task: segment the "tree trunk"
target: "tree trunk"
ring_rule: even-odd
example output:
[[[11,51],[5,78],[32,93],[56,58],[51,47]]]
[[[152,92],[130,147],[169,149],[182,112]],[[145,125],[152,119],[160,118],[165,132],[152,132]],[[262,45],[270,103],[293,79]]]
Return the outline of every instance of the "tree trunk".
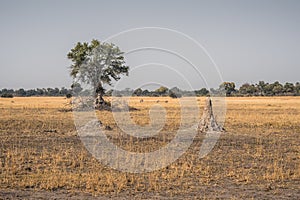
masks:
[[[95,104],[97,105],[95,106],[100,105],[106,103],[104,99],[103,100],[103,96],[100,95],[102,94],[97,94]]]
[[[103,97],[105,93],[105,89],[103,87],[101,82],[99,82],[96,88],[95,93],[95,99],[96,97],[95,104],[95,108],[101,110],[111,110],[110,105],[105,101]]]

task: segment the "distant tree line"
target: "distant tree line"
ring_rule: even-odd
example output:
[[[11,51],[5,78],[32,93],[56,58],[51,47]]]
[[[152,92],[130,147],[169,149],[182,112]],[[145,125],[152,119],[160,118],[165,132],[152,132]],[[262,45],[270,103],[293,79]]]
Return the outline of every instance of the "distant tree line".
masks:
[[[207,96],[210,94],[226,94],[226,96],[300,96],[300,83],[298,82],[294,84],[289,82],[282,84],[277,81],[273,83],[267,83],[263,81],[260,81],[256,84],[244,83],[241,87],[237,89],[234,82],[223,82],[217,89],[211,88],[210,90],[203,88],[198,90],[190,91],[182,90],[176,87],[169,89],[165,87],[161,87],[153,91],[143,90],[139,88],[135,90],[132,90],[128,88],[124,90],[120,91],[115,91],[111,90],[107,91],[106,95],[110,97],[113,93],[116,96],[130,96],[128,95],[137,96],[169,96],[174,98],[178,98],[184,96]]]
[[[28,90],[21,88],[16,90],[3,88],[5,89],[0,90],[0,93],[1,97],[7,97],[7,98],[16,96],[18,97],[22,97],[41,96],[70,96],[72,93],[72,89],[68,89],[64,87],[60,88],[44,88],[28,89]]]
[[[227,96],[300,96],[300,85],[299,81],[294,84],[289,82],[282,84],[277,81],[273,83],[267,83],[263,81],[259,81],[258,83],[254,84],[244,83],[241,87],[237,89],[234,82],[224,82],[216,89],[212,88],[209,90],[205,88],[200,88],[202,89],[192,91],[182,90],[177,87],[169,88],[161,86],[155,90],[151,91],[144,89],[138,88],[134,90],[129,88],[122,90],[113,90],[111,89],[105,92],[105,96],[142,96],[157,97],[161,96],[166,97],[179,98],[183,96],[207,96],[212,93],[215,94],[221,93]],[[82,89],[82,87],[78,83],[72,85],[69,89],[64,87],[60,88],[42,88],[30,89],[26,90],[22,88],[16,90],[3,88],[5,89],[0,90],[0,97],[12,97],[16,96],[20,97],[41,96],[62,96],[71,97],[75,93],[80,93],[83,95],[89,95],[89,92]]]
[[[209,94],[209,90],[208,90],[205,88],[203,88],[199,90],[192,91],[182,90],[177,87],[174,87],[170,89],[166,87],[162,86],[156,89],[157,90],[150,91],[147,89],[144,90],[140,88],[133,90],[129,88],[127,88],[123,90],[108,90],[105,95],[108,96],[139,96],[160,97],[166,97],[168,96],[174,98],[179,98],[183,96],[206,96]]]
[[[226,94],[226,96],[300,96],[300,84],[299,82],[293,83],[286,82],[285,84],[281,84],[280,82],[276,81],[273,83],[269,83],[262,81],[257,82],[259,83],[253,84],[245,83],[238,89],[235,88],[235,83],[231,82],[225,82],[220,85],[219,90],[225,90]]]

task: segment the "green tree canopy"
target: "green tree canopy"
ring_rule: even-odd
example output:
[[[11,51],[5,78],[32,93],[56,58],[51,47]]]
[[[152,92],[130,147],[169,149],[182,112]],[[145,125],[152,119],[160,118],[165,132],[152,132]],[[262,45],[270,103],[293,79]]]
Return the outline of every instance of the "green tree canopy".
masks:
[[[294,93],[295,91],[295,87],[293,83],[291,83],[287,82],[286,84],[285,82],[284,88],[284,92],[289,93]]]
[[[167,93],[168,92],[168,88],[167,87],[161,86],[161,87],[155,90],[155,92],[159,94],[159,95],[163,95]]]
[[[258,89],[255,87],[255,85],[247,83],[246,83],[242,85],[239,90],[240,94],[248,95],[252,95],[257,92]]]
[[[235,88],[235,83],[233,82],[224,82],[219,86],[219,90],[224,90],[226,91],[226,95],[229,96],[236,91]]]
[[[76,78],[77,73],[78,74],[80,67],[86,59],[89,54],[91,54],[92,50],[101,44],[100,43],[98,40],[93,39],[90,44],[86,42],[83,43],[79,42],[76,45],[67,55],[68,59],[70,59],[72,62],[70,75],[74,78]]]
[[[133,93],[134,96],[141,96],[143,91],[141,88],[137,88],[139,89],[135,89]]]

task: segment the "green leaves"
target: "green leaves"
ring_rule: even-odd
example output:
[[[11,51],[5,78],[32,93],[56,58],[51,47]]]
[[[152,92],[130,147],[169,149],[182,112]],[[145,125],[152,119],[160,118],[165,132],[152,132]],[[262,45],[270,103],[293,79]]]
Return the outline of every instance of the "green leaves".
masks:
[[[90,44],[88,43],[82,43],[78,42],[76,46],[69,52],[67,56],[73,63],[70,68],[71,68],[70,74],[73,78],[83,82],[87,84],[91,84],[94,89],[95,93],[102,95],[103,91],[103,84],[111,85],[113,80],[118,81],[121,77],[121,75],[128,75],[129,67],[125,65],[123,53],[117,46],[111,43],[101,43],[97,40],[92,40]]]
[[[90,46],[87,42],[83,43],[78,42],[74,48],[67,54],[68,59],[70,59],[73,63],[70,68],[71,68],[70,76],[71,75],[74,79],[79,72],[80,67],[86,59],[89,53],[96,47],[100,44],[97,40],[93,40]]]

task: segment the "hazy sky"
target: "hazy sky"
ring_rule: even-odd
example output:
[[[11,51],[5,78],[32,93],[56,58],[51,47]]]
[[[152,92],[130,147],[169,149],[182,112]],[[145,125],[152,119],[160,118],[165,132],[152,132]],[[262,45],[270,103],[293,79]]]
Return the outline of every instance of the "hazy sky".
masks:
[[[211,1],[160,1],[156,0],[146,1],[139,0],[133,1],[71,1],[52,0],[46,1],[34,0],[21,1],[9,0],[0,0],[0,23],[1,27],[0,48],[1,69],[0,74],[0,88],[14,88],[61,87],[69,87],[72,81],[69,75],[68,67],[71,63],[66,56],[69,50],[79,41],[89,41],[94,38],[102,41],[115,34],[129,29],[143,27],[161,27],[179,31],[192,37],[204,47],[218,66],[223,81],[235,81],[239,85],[246,82],[254,83],[260,80],[268,81],[293,82],[300,81],[300,1],[283,0],[279,1],[273,0],[245,0],[235,1],[231,0]],[[139,68],[133,73],[132,80],[126,83],[128,87],[136,87],[140,84],[151,82],[157,82],[160,78],[162,84],[175,85],[180,78],[165,70],[181,62],[161,53],[151,60],[156,53],[150,50],[143,53],[139,58],[138,62],[133,58],[129,58],[129,65],[143,65],[142,61],[162,64],[143,69]],[[208,61],[203,52],[193,49],[182,40],[177,42],[174,38],[174,44],[185,49],[195,60],[198,54],[206,65]],[[190,72],[185,72],[183,67],[173,67],[195,87],[202,86],[204,80],[200,80]],[[129,40],[116,42],[125,51],[134,41]],[[211,87],[218,85],[221,79],[206,76]],[[136,33],[136,39],[143,36],[155,44],[156,38]],[[160,58],[167,58],[173,61],[166,64]],[[155,72],[160,71],[164,76],[155,76]],[[201,72],[202,64],[195,61]],[[134,78],[134,74],[139,72],[139,75]],[[158,41],[163,39],[157,36]],[[213,69],[211,73],[217,74]],[[170,67],[164,67],[164,63]],[[171,39],[168,44],[172,44]]]

